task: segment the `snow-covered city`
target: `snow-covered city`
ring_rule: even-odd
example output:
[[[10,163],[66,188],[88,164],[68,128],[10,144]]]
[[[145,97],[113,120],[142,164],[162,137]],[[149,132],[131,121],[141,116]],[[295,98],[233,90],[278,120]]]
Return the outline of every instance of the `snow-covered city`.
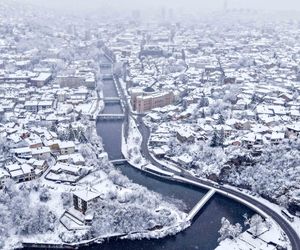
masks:
[[[280,1],[220,0],[153,1],[119,0],[106,1],[86,0],[73,1],[69,0],[0,0],[0,249],[32,249],[175,250],[300,250],[300,3],[293,0]]]

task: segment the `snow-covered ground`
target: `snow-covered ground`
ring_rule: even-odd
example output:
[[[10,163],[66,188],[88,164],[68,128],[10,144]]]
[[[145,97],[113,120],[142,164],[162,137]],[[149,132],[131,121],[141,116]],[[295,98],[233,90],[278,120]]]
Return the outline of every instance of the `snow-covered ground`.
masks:
[[[294,222],[291,222],[286,219],[281,213],[281,210],[286,208],[273,203],[265,199],[260,196],[254,196],[249,194],[249,191],[245,190],[238,189],[238,188],[227,185],[224,185],[228,188],[234,189],[235,191],[244,192],[242,193],[256,200],[270,208],[274,211],[278,213],[285,221],[289,223],[298,234],[299,236],[300,234],[300,218],[296,216],[294,216]]]
[[[238,239],[234,240],[226,240],[221,242],[218,250],[237,249],[253,249],[253,247],[259,249],[276,249],[269,245],[269,246],[264,242],[272,241],[277,243],[282,246],[286,246],[289,249],[291,249],[289,242],[280,226],[273,220],[270,220],[272,226],[269,230],[264,233],[261,237],[256,239],[252,238],[250,234],[246,232],[242,233]],[[281,215],[281,210],[285,208],[270,202],[262,197],[257,197],[250,195],[245,191],[242,192],[249,196],[270,207],[280,215]],[[164,160],[157,159],[152,153],[153,158],[164,166],[168,168],[176,171],[181,170],[178,168],[168,161]],[[282,216],[294,229],[300,236],[300,218],[296,217],[295,218],[294,222],[289,222],[286,218]],[[233,189],[240,192],[237,188],[226,185],[226,187]],[[196,174],[192,171],[188,171],[193,175]]]
[[[157,158],[151,153],[149,154],[158,162],[165,167],[171,170],[175,171],[179,173],[181,172],[181,169],[179,168],[174,164],[170,162],[167,162],[163,160]]]
[[[163,237],[169,234],[174,234],[185,229],[190,224],[186,222],[186,213],[178,209],[175,205],[164,201],[161,196],[148,190],[141,186],[133,183],[126,178],[109,163],[107,159],[96,157],[99,153],[96,149],[91,153],[91,159],[98,159],[99,163],[99,167],[76,183],[71,185],[48,180],[43,175],[39,180],[35,180],[26,184],[30,185],[34,183],[39,185],[38,191],[30,191],[29,196],[30,204],[40,205],[42,203],[55,215],[55,224],[54,228],[43,233],[33,233],[21,235],[15,233],[14,229],[5,243],[5,249],[12,249],[17,246],[20,246],[21,242],[31,243],[54,244],[62,244],[66,242],[74,243],[83,241],[88,229],[81,228],[75,232],[68,231],[60,222],[60,218],[64,215],[66,210],[73,206],[71,202],[73,192],[92,188],[99,191],[102,203],[106,203],[116,207],[116,209],[122,210],[128,205],[135,207],[141,211],[145,211],[152,219],[161,218],[171,221],[166,224],[162,221],[164,226],[150,230],[140,230],[139,226],[133,230],[141,233],[128,234],[127,238],[156,238]],[[131,149],[131,160],[134,165],[139,168],[147,163],[142,157],[140,151],[141,142],[142,142],[141,136],[132,118],[130,119],[130,134],[128,140],[128,145],[134,145],[125,148],[124,153]],[[115,234],[124,235],[123,229],[116,228],[111,232],[108,230],[93,236],[97,238],[104,238]],[[50,198],[42,202],[41,203],[40,192],[43,189],[47,191]],[[63,193],[69,194],[70,201],[66,207],[62,197]],[[153,204],[147,203],[147,197],[152,197]],[[139,199],[131,200],[131,197],[139,197]],[[98,145],[99,151],[102,145]],[[153,226],[161,224],[158,222]],[[141,199],[140,191],[143,194]],[[110,209],[108,213],[113,212]]]
[[[221,242],[217,250],[238,249],[263,249],[275,249],[268,245],[263,241],[272,241],[291,249],[290,245],[285,237],[283,232],[276,222],[272,220],[270,221],[271,228],[268,230],[259,238],[254,239],[249,233],[245,232],[240,235],[238,239],[234,240],[226,240]],[[133,119],[131,117],[130,122],[130,126],[127,144],[123,143],[126,141],[123,137],[122,150],[123,154],[128,158],[128,150],[131,148],[137,148],[139,152],[135,154],[133,158],[130,162],[134,167],[140,168],[145,165],[146,160],[143,161],[143,163],[137,164],[134,160],[141,157],[143,159],[140,152],[140,147],[142,139],[141,135]],[[166,167],[174,171],[180,172],[181,170],[173,164],[162,160],[160,160],[154,157],[156,160]],[[278,207],[274,210],[280,213],[281,208],[263,199],[254,197],[263,203],[268,203],[267,206]],[[294,223],[295,230],[299,232],[299,227],[300,223],[298,221],[299,219],[297,218]],[[233,189],[238,190],[234,186]],[[156,171],[158,169],[153,169]],[[150,164],[146,165],[149,166]]]
[[[266,247],[267,244],[263,241],[259,239],[254,239],[246,232],[244,232],[237,241],[230,240],[226,240],[221,243],[219,249],[250,249],[254,246],[259,249],[275,249],[270,246]],[[272,220],[272,228],[266,232],[262,236],[263,240],[267,241],[267,240],[271,241],[276,242],[282,246],[286,245],[289,249],[291,248],[289,244],[287,244],[288,239],[284,239],[284,235],[285,235],[280,227],[276,222]],[[285,208],[275,204],[259,196],[253,196],[249,194],[245,190],[243,193],[257,200],[262,203],[271,208],[275,211],[290,224],[300,236],[300,218],[295,216],[294,222],[291,222],[281,215],[281,210]],[[166,167],[170,169],[174,170],[174,164],[166,160],[157,159],[152,153],[152,157],[161,164]],[[225,186],[228,188],[230,188],[240,192],[240,189],[227,185]],[[244,243],[249,237],[252,239],[247,241],[251,244]],[[193,175],[195,175],[195,171],[188,171]],[[151,127],[151,123],[146,125],[149,125],[147,126]],[[228,246],[232,244],[232,248]],[[143,119],[146,121],[148,119]]]
[[[127,143],[125,143],[125,139],[123,135],[122,136],[122,151],[123,155],[127,158],[128,162],[135,167],[141,169],[141,167],[147,164],[149,162],[142,156],[141,152],[142,136],[134,120],[130,115],[128,120],[129,124],[129,129],[128,134]]]
[[[12,231],[6,239],[3,249],[13,249],[21,246],[21,242],[38,242],[57,243],[62,242],[58,235],[67,230],[57,221],[53,231],[49,231],[45,233],[26,235],[28,234],[16,234],[13,226]],[[29,193],[28,200],[30,200],[30,203],[33,207],[35,204],[40,207],[41,204],[49,208],[52,213],[54,214],[57,219],[61,216],[64,210],[62,201],[61,196],[61,188],[46,188],[49,193],[49,198],[46,202],[41,202],[40,197],[40,191],[32,191]],[[32,181],[30,184],[34,184],[34,182],[37,184],[37,181]],[[41,188],[43,185],[41,183]]]
[[[129,117],[129,130],[128,134],[127,143],[123,133],[122,138],[122,151],[123,155],[127,158],[129,163],[134,167],[141,169],[148,168],[157,172],[164,174],[171,174],[171,173],[160,169],[154,166],[147,160],[142,156],[141,151],[142,136],[139,130],[136,125],[135,120],[131,117]],[[187,214],[183,213],[184,214],[175,214],[171,213],[176,216],[176,224],[168,227],[164,227],[160,229],[138,233],[128,235],[122,238],[138,239],[143,238],[161,238],[171,234],[175,234],[185,229],[190,226],[190,222],[186,220]],[[180,171],[177,167],[170,168],[176,171]]]
[[[162,229],[159,229],[151,231],[137,233],[126,235],[128,236],[121,237],[124,239],[135,239],[148,238],[153,238],[157,239],[165,237],[169,235],[173,235],[182,231],[189,227],[191,225],[190,222],[182,218],[178,218],[178,223],[175,224],[175,225],[167,227],[163,227]]]
[[[122,80],[124,79],[120,78],[119,79],[119,80],[121,87],[122,88],[127,99],[130,97],[127,92],[126,87],[126,82]]]
[[[251,232],[251,228],[243,233],[235,239],[226,239],[220,242],[220,243],[216,250],[226,250],[230,249],[235,250],[251,250],[255,249],[270,250],[277,250],[276,246],[267,243],[272,242],[288,249],[292,249],[290,245],[287,243],[287,239],[280,227],[275,223],[271,223],[271,228],[269,229],[264,225],[261,226],[261,232],[258,237],[254,237],[247,231]]]

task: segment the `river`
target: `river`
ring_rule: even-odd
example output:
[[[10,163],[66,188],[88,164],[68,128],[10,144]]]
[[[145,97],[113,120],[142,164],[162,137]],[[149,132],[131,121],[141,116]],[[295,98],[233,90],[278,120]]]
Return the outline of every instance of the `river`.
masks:
[[[255,213],[245,206],[237,202],[217,194],[205,205],[205,206],[195,218],[191,227],[184,231],[173,236],[169,236],[162,239],[140,240],[113,240],[99,245],[95,245],[80,249],[87,249],[112,250],[116,249],[129,250],[152,250],[156,249],[177,250],[187,250],[191,249],[210,250],[215,249],[218,244],[217,240],[219,236],[218,231],[221,225],[221,218],[226,217],[232,223],[239,223],[243,224],[243,216],[246,212],[250,216]],[[162,195],[167,200],[178,199],[183,201],[186,205],[186,209],[189,210],[205,195],[206,190],[193,187],[188,185],[180,184],[158,178],[140,171],[127,164],[119,166],[122,173],[134,182],[142,185]],[[115,159],[122,158],[121,149],[121,135],[122,121],[97,121],[97,132],[102,137],[105,149],[108,153],[110,159]],[[116,97],[117,93],[113,80],[105,80],[103,89],[105,97]],[[111,104],[105,107],[104,113],[118,113],[121,108],[120,104]]]

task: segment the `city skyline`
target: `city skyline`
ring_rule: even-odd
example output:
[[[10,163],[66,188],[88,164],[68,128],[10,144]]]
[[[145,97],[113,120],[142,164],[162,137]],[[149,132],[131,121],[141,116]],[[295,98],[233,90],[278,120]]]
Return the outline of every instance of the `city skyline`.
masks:
[[[137,9],[159,8],[162,7],[183,8],[191,10],[197,9],[206,10],[213,10],[222,9],[226,1],[228,8],[245,8],[254,9],[277,10],[300,10],[300,2],[296,0],[277,1],[267,0],[263,1],[255,0],[226,0],[228,1],[220,0],[214,0],[210,1],[202,0],[188,0],[184,1],[180,0],[175,1],[169,0],[160,1],[158,0],[149,1],[127,0],[124,1],[116,0],[107,1],[103,0],[98,1],[96,0],[85,0],[87,1],[79,0],[75,1],[67,0],[54,0],[50,2],[46,0],[25,0],[27,2],[60,9],[65,9],[69,8],[72,10],[78,10],[82,11],[87,10],[95,10],[95,8],[112,7],[112,8],[128,10]],[[15,0],[18,2],[25,2],[25,1]]]

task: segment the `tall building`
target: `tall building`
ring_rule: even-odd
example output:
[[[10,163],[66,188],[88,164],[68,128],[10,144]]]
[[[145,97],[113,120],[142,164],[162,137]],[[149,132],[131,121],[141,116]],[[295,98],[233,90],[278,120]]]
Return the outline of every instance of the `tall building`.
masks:
[[[173,93],[172,91],[156,92],[135,91],[131,93],[131,102],[134,110],[135,110],[140,113],[143,113],[151,110],[155,108],[162,107],[169,105],[173,103],[175,98]]]

